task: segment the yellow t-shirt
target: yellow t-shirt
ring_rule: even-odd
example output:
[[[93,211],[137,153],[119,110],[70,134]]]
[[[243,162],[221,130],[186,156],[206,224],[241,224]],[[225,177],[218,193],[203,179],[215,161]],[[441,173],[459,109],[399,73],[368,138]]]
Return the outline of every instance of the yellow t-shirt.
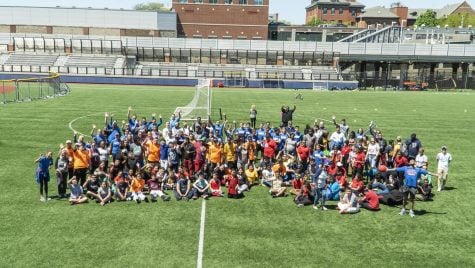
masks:
[[[251,172],[248,168],[245,172],[245,174],[249,182],[252,183],[258,182],[258,173],[255,169],[252,171]]]
[[[74,168],[74,169],[87,168],[89,168],[89,164],[90,158],[89,151],[85,150],[75,150],[74,152],[73,150]]]
[[[232,143],[226,143],[224,146],[224,153],[226,156],[226,160],[229,161],[235,161],[236,159],[236,154],[235,156],[236,150],[236,144]]]
[[[160,160],[160,145],[158,144],[154,144],[154,142],[150,141],[148,142],[147,143],[147,147],[148,151],[147,160],[150,162],[159,162]]]
[[[216,164],[221,162],[222,150],[222,149],[219,145],[211,144],[209,148],[209,161],[212,163]]]

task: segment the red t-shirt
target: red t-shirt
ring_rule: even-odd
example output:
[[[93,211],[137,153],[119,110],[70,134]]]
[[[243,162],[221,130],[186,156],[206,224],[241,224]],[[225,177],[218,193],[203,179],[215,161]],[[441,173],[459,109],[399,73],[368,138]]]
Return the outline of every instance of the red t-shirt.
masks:
[[[364,166],[365,161],[366,157],[364,152],[360,152],[356,154],[355,160],[355,164],[356,168],[363,168]]]
[[[368,201],[369,204],[368,204],[370,208],[377,210],[379,209],[379,199],[376,193],[376,192],[369,190],[366,194],[362,200],[367,201]]]
[[[277,147],[276,142],[272,139],[268,140],[266,140],[264,144],[264,156],[269,158],[273,158],[275,153],[275,151]]]
[[[299,146],[297,149],[297,152],[301,160],[304,162],[309,158],[310,153],[310,149],[307,147],[303,146]]]
[[[296,189],[301,189],[303,184],[303,179],[294,179],[292,182],[293,188]]]
[[[220,181],[218,180],[212,179],[210,183],[210,186],[211,190],[215,190],[216,191],[220,190]]]
[[[400,167],[407,166],[408,162],[406,157],[402,156],[400,157],[396,157],[394,161],[395,161],[395,166],[396,168]]]
[[[364,186],[363,181],[360,181],[355,178],[354,178],[351,183],[351,188],[353,189],[357,189],[361,193],[364,188]]]
[[[227,176],[228,184],[228,194],[231,194],[236,195],[237,193],[236,187],[238,184],[238,179],[237,177]]]
[[[351,151],[351,147],[350,146],[346,146],[346,145],[342,147],[341,151],[342,155],[347,156],[348,156]]]

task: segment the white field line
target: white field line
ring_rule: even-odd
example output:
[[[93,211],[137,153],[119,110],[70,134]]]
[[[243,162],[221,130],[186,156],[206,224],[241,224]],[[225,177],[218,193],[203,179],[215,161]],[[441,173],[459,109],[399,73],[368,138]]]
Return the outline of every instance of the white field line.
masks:
[[[90,114],[75,118],[69,122],[68,126],[71,131],[76,132],[81,135],[85,136],[85,137],[90,135],[88,135],[84,134],[80,132],[73,128],[73,124],[78,120],[91,116],[99,114],[104,114],[104,112],[99,112],[97,113]]]
[[[205,223],[206,203],[206,202],[203,198],[202,205],[201,216],[200,229],[199,240],[198,249],[197,264],[197,268],[202,268],[203,266],[202,262],[203,260],[203,251],[204,241]]]

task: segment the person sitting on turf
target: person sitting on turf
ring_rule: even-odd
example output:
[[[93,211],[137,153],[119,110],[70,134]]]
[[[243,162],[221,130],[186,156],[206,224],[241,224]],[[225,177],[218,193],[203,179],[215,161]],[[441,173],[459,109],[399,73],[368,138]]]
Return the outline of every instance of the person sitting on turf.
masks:
[[[171,199],[170,196],[165,195],[163,191],[163,184],[162,180],[163,176],[161,173],[163,173],[163,169],[160,169],[158,173],[156,175],[152,175],[151,179],[147,181],[148,189],[149,187],[149,192],[151,199],[152,202],[156,202],[158,197],[159,197],[164,201],[168,201]]]
[[[193,187],[193,199],[195,200],[199,198],[200,196],[204,199],[208,199],[209,193],[209,186],[210,186],[208,182],[205,178],[203,173],[200,172],[198,175],[198,179],[194,182]]]
[[[192,198],[193,193],[191,189],[191,183],[187,176],[184,176],[186,175],[182,173],[178,173],[179,177],[176,183],[176,186],[174,192],[175,197],[177,201],[181,200],[190,201],[188,200]]]
[[[357,174],[353,180],[352,181],[350,185],[351,190],[358,196],[358,195],[362,194],[364,189],[364,185],[362,180],[362,176],[358,174]]]
[[[83,195],[83,189],[78,183],[76,176],[73,176],[68,182],[69,185],[70,195],[69,201],[71,205],[80,204],[88,202],[88,198],[87,197]]]
[[[213,173],[212,178],[210,182],[210,187],[212,196],[219,197],[223,197],[224,195],[222,190],[221,189],[221,182],[218,177],[218,175],[217,173]]]
[[[338,181],[336,180],[334,176],[330,175],[327,180],[327,184],[328,186],[324,193],[325,195],[325,199],[327,200],[336,201],[340,200],[340,185]]]
[[[424,180],[423,184],[418,186],[418,194],[416,194],[416,199],[420,201],[427,201],[431,199],[432,198],[432,194],[431,192],[432,188],[430,184],[428,179],[424,179]]]
[[[123,201],[130,200],[131,193],[129,191],[129,183],[126,179],[124,175],[121,174],[117,176],[116,184],[116,188],[115,197],[117,201]]]
[[[249,190],[249,187],[246,175],[245,174],[243,168],[239,168],[238,171],[237,178],[238,176],[238,195],[241,195],[239,196],[244,197],[243,192]]]
[[[272,186],[269,192],[271,193],[272,198],[283,197],[285,196],[286,188],[287,187],[282,186],[283,180],[282,182],[282,177],[281,175],[277,175],[273,178],[272,182]]]
[[[299,174],[292,180],[292,187],[293,187],[290,191],[291,194],[295,195],[299,195],[303,186],[305,183],[305,181],[303,177]]]
[[[111,193],[111,189],[105,181],[103,181],[100,186],[97,193],[97,197],[96,199],[98,203],[102,206],[110,202],[112,194]]]
[[[357,201],[356,195],[354,194],[350,188],[348,188],[340,201],[337,205],[340,214],[353,214],[359,212],[359,205]]]
[[[238,194],[238,187],[239,179],[235,170],[233,170],[230,175],[226,175],[225,178],[226,184],[228,188],[228,195],[227,193],[228,198],[238,198],[242,197]]]
[[[377,194],[373,190],[373,185],[371,184],[370,183],[367,187],[367,192],[366,192],[364,197],[358,200],[358,202],[362,207],[372,211],[378,211],[380,210],[379,203],[379,198]]]
[[[310,183],[306,182],[308,183],[303,184],[300,190],[294,199],[294,201],[297,205],[297,207],[301,207],[305,206],[310,205],[313,203],[312,199],[310,195],[310,190],[311,188]]]
[[[101,184],[97,179],[98,178],[94,175],[90,175],[85,182],[82,187],[87,191],[85,195],[91,199],[94,199],[98,200],[98,189],[100,188]]]
[[[255,168],[253,163],[250,163],[245,171],[245,174],[249,183],[249,186],[258,185],[259,183],[259,169],[257,169]]]
[[[137,173],[137,175],[132,177],[131,185],[130,186],[132,197],[132,199],[138,203],[139,204],[143,201],[148,202],[148,198],[144,195],[143,190],[145,185],[145,181],[140,173]]]

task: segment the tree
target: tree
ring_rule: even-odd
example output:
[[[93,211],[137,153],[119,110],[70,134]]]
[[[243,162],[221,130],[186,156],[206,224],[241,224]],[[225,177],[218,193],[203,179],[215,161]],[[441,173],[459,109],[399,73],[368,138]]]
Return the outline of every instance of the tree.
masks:
[[[437,16],[435,11],[428,9],[430,10],[428,10],[420,15],[417,19],[415,23],[416,26],[420,27],[423,25],[427,27],[434,27],[438,25]]]
[[[456,14],[452,14],[447,17],[440,20],[439,21],[439,25],[443,26],[448,25],[448,27],[457,27],[462,26],[462,18],[463,20],[463,27],[467,27],[469,25],[475,26],[475,15],[472,15],[467,13],[463,14],[458,13]]]
[[[317,26],[321,24],[321,22],[317,17],[313,16],[311,20],[307,23],[307,25],[312,26]]]
[[[170,12],[170,9],[165,7],[163,3],[157,2],[149,2],[147,3],[141,3],[134,6],[134,9],[137,10],[155,11]]]

